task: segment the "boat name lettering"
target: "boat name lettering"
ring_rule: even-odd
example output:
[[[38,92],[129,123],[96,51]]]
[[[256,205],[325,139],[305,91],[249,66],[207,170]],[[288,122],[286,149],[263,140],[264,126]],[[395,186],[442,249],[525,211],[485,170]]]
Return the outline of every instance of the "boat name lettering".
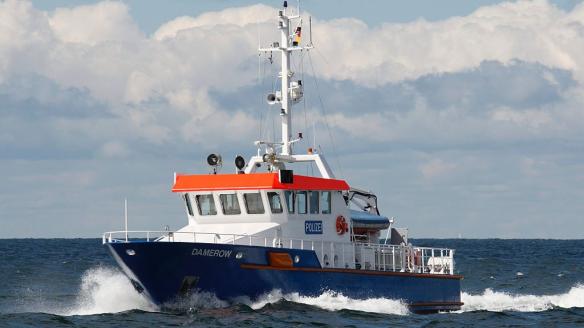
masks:
[[[305,221],[305,234],[322,234],[323,232],[322,225],[322,221]]]
[[[210,249],[202,249],[194,248],[192,252],[193,257],[194,256],[203,256],[216,257],[220,257],[229,258],[232,252],[231,250]]]

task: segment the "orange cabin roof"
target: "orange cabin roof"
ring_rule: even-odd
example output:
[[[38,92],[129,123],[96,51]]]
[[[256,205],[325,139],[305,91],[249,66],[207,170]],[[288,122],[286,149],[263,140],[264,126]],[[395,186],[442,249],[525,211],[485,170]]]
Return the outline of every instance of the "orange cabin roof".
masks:
[[[348,190],[349,186],[345,181],[340,180],[298,175],[293,175],[293,183],[289,184],[284,184],[279,182],[279,178],[277,173],[254,173],[250,174],[228,174],[206,175],[181,175],[177,174],[175,183],[172,189],[173,192],[200,191],[229,190],[277,189],[310,190]]]

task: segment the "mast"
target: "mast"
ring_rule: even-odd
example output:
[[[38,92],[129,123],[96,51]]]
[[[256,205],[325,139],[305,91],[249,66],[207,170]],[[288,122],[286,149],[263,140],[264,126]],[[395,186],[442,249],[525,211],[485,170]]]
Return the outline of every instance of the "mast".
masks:
[[[258,148],[257,156],[252,156],[244,171],[247,175],[254,172],[263,165],[268,165],[269,170],[275,169],[279,170],[286,169],[286,163],[311,162],[316,165],[322,177],[327,178],[335,178],[323,155],[315,152],[310,152],[306,154],[293,154],[292,145],[303,138],[300,132],[296,138],[292,139],[292,106],[302,100],[304,92],[302,80],[293,80],[294,74],[290,69],[291,55],[293,51],[307,51],[313,48],[311,19],[309,17],[309,36],[307,44],[302,45],[302,22],[299,5],[295,14],[287,12],[288,2],[284,1],[282,10],[278,11],[278,28],[280,32],[280,42],[273,42],[269,47],[257,49],[261,53],[270,54],[270,59],[273,52],[281,52],[281,71],[278,75],[281,79],[281,90],[267,95],[267,102],[271,105],[280,104],[281,126],[281,142],[257,140],[255,144]],[[261,155],[261,146],[265,146],[265,153]],[[281,149],[279,153],[275,153],[278,147]]]
[[[290,23],[290,18],[286,15],[287,3],[285,0],[284,5],[284,10],[279,12],[279,24],[278,28],[280,29],[281,37],[280,50],[281,48],[281,100],[282,142],[281,155],[291,155],[291,143],[290,145],[292,122],[291,117],[289,96],[288,91],[290,72],[290,59],[291,51],[289,48],[289,39],[290,31],[289,27]]]
[[[288,4],[285,0],[283,4],[283,9],[278,11],[278,25],[277,27],[280,32],[280,41],[271,43],[271,47],[258,49],[261,52],[268,53],[277,52],[281,52],[281,69],[279,76],[281,80],[280,91],[268,95],[268,103],[271,105],[280,104],[281,128],[281,142],[258,141],[257,144],[267,145],[270,153],[274,153],[275,148],[278,146],[281,148],[279,156],[289,156],[293,155],[292,144],[300,140],[300,138],[292,140],[292,105],[300,101],[303,95],[303,91],[302,80],[295,81],[291,78],[295,75],[290,69],[291,55],[293,51],[299,51],[312,49],[313,47],[311,43],[305,46],[301,45],[302,20],[299,13],[293,14],[288,13]],[[291,31],[292,23],[298,22],[295,29]]]

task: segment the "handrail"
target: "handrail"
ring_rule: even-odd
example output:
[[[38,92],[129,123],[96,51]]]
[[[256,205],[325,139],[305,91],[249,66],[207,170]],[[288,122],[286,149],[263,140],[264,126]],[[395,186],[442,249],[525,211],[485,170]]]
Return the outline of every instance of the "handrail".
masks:
[[[454,274],[454,250],[446,248],[419,247],[410,245],[397,245],[357,242],[339,242],[293,238],[284,238],[271,236],[238,234],[228,234],[205,232],[163,231],[144,231],[117,231],[105,232],[102,236],[102,243],[123,243],[140,241],[151,242],[199,242],[217,244],[226,244],[271,247],[307,250],[313,250],[319,258],[323,267],[342,268],[350,268],[383,271],[392,271],[435,274]],[[132,238],[132,235],[144,236],[141,238]],[[120,238],[114,238],[118,234]]]

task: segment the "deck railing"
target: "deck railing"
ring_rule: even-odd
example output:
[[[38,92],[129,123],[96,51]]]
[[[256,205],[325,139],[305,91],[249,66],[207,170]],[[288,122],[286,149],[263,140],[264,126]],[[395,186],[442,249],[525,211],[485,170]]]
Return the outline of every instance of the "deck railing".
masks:
[[[198,232],[142,231],[113,231],[104,233],[102,237],[102,243],[141,242],[192,242],[285,248],[315,251],[321,263],[324,268],[352,268],[366,270],[438,274],[454,274],[454,249],[421,247],[409,245],[396,245],[358,242],[348,243],[257,235],[226,234]]]

